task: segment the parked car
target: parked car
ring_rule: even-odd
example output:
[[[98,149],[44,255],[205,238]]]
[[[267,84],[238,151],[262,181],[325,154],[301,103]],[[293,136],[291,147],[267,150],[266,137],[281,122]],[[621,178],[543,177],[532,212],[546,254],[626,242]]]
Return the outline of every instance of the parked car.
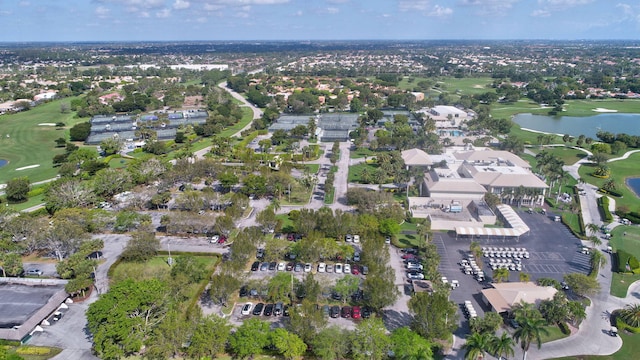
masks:
[[[261,315],[264,308],[264,303],[259,303],[257,304],[256,304],[253,310],[252,314],[256,316],[257,316]]]
[[[264,309],[264,316],[271,316],[273,312],[273,310],[275,306],[275,304],[270,304],[272,303],[268,304],[267,304]]]
[[[275,304],[274,311],[274,316],[278,316],[282,315],[283,309],[284,307],[282,302],[279,302]]]
[[[269,271],[275,271],[277,266],[277,263],[275,262],[270,262],[268,268]]]
[[[368,306],[364,306],[361,310],[361,317],[365,319],[369,318],[371,315],[371,310]]]
[[[312,268],[312,264],[310,263],[306,263],[304,266],[304,272],[310,272]]]
[[[353,242],[355,243],[359,243],[360,241],[360,236],[358,235],[353,235]]]
[[[260,267],[260,271],[267,271],[269,267],[269,263],[265,262],[261,263]]]
[[[351,234],[347,234],[345,237],[345,241],[348,242],[352,242],[353,240],[353,236]]]
[[[296,263],[294,269],[295,272],[299,272],[303,270],[303,267],[301,263]]]
[[[239,296],[241,297],[245,297],[249,295],[249,291],[246,286],[244,286],[240,288],[239,292]]]
[[[322,309],[323,316],[328,317],[330,316],[330,306],[328,305],[324,305],[323,304]]]
[[[359,319],[361,316],[361,308],[358,306],[353,306],[352,311],[351,317],[354,319]]]
[[[389,244],[387,245],[391,244],[391,238],[390,236],[386,236],[385,239],[385,244]]]
[[[368,273],[368,267],[366,266],[362,266],[361,271],[361,272],[363,275],[367,275]]]
[[[326,264],[322,262],[318,264],[318,268],[317,271],[318,273],[322,273],[326,272]]]
[[[241,313],[243,315],[249,315],[251,313],[251,309],[253,305],[251,302],[247,302],[242,308]]]
[[[258,250],[257,248],[256,258],[258,259],[262,259],[264,256],[264,249],[260,248]]]
[[[423,280],[424,278],[424,274],[419,272],[407,272],[407,278],[413,280]]]
[[[329,273],[335,272],[334,271],[334,265],[332,264],[327,264],[326,268],[326,272]]]
[[[39,269],[28,269],[25,273],[25,275],[30,276],[42,276],[43,274],[43,272]]]
[[[335,273],[342,273],[343,271],[343,269],[342,264],[338,263],[336,263],[334,269]]]
[[[354,262],[358,262],[362,259],[361,258],[360,252],[356,252],[358,251],[354,252],[353,259]]]
[[[332,306],[330,310],[330,317],[333,318],[338,318],[340,314],[340,307],[336,305],[334,306]]]
[[[423,269],[423,265],[418,263],[412,262],[410,262],[406,264],[406,268],[412,270],[421,270]]]
[[[343,306],[341,310],[341,317],[344,318],[349,318],[351,315],[351,310],[352,310],[350,306]]]
[[[289,309],[289,305],[287,304],[288,305],[284,305],[283,310],[283,316],[288,317],[290,314]]]
[[[259,261],[255,261],[252,265],[251,267],[251,271],[258,271],[259,267],[260,267],[260,263]]]
[[[351,265],[346,263],[347,264],[344,264],[343,268],[343,272],[346,274],[350,274],[351,272]]]
[[[360,275],[358,274],[360,273],[359,266],[354,264],[351,268],[351,274],[356,275]]]
[[[404,248],[400,250],[402,251],[400,252],[406,253],[404,254],[409,254],[418,255],[418,249],[412,248]]]
[[[286,264],[286,271],[292,271],[294,266],[295,265],[291,262],[290,262]]]
[[[284,271],[285,269],[285,264],[284,262],[280,262],[277,267],[277,271]]]

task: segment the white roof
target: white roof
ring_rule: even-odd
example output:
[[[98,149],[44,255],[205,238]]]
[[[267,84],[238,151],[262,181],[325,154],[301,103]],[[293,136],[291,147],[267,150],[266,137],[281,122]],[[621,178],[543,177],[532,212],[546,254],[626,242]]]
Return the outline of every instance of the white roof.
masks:
[[[405,150],[401,152],[401,156],[407,166],[425,166],[434,164],[431,158],[426,152],[420,149],[415,148],[411,149]]]
[[[510,310],[512,306],[521,302],[536,304],[543,300],[552,299],[555,294],[558,290],[550,286],[539,286],[531,282],[507,282],[503,283],[493,283],[493,289],[486,289],[482,290],[483,295],[488,301],[496,312],[502,312]]]

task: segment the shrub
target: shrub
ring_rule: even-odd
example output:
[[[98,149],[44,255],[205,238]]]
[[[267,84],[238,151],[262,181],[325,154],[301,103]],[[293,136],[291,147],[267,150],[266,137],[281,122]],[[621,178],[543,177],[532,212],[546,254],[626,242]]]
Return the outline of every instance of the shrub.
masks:
[[[618,250],[615,254],[616,263],[617,267],[617,271],[622,273],[627,272],[626,266],[631,256],[630,254],[623,250]]]
[[[34,197],[40,195],[44,193],[45,189],[44,187],[38,187],[28,192],[27,195],[29,198]]]
[[[613,221],[613,217],[609,210],[609,199],[607,196],[603,196],[598,199],[598,205],[602,212],[604,218],[606,222],[611,222]]]
[[[632,271],[637,269],[640,268],[640,264],[635,256],[630,256],[629,261],[629,265]]]
[[[616,316],[616,328],[617,326],[619,332],[622,331],[626,331],[630,332],[634,334],[640,333],[640,328],[634,327],[627,324],[620,316]]]

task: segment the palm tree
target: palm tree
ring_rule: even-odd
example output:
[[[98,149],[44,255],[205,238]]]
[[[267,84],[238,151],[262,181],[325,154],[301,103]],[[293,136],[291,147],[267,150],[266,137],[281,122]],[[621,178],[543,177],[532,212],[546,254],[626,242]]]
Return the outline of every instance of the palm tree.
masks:
[[[514,339],[518,341],[523,351],[523,360],[526,360],[527,352],[529,349],[531,342],[535,340],[537,344],[538,348],[540,348],[542,344],[541,336],[544,334],[548,334],[548,331],[545,327],[545,320],[540,317],[521,317],[517,318],[519,325],[518,329],[514,332]]]
[[[486,354],[491,348],[493,334],[488,333],[484,332],[485,333],[473,333],[467,337],[465,345],[462,346],[466,351],[464,359],[467,360],[475,360],[480,358],[484,358]]]
[[[498,268],[493,271],[493,281],[497,283],[504,282],[502,281],[507,281],[509,277],[509,270],[505,268]]]
[[[505,359],[510,356],[514,356],[514,349],[515,341],[511,338],[507,332],[503,332],[500,337],[493,336],[491,343],[491,351],[498,356],[499,360],[504,357]]]
[[[625,323],[631,326],[636,327],[640,327],[640,304],[627,304],[624,309],[619,310],[620,317]]]
[[[524,272],[520,272],[519,274],[519,278],[520,282],[529,282],[530,280],[530,274]]]
[[[602,187],[604,190],[611,191],[616,190],[617,186],[616,182],[614,178],[610,178],[607,182],[604,183]]]
[[[597,225],[593,223],[590,223],[585,226],[585,229],[589,235],[595,235],[600,229],[601,228]]]
[[[600,245],[602,244],[602,243],[601,239],[596,236],[591,236],[587,239],[591,242],[593,248],[595,248]]]
[[[582,320],[586,318],[586,312],[584,307],[581,302],[577,301],[570,301],[567,303],[567,307],[569,312],[569,317],[570,319],[573,323],[575,325],[579,324]]]

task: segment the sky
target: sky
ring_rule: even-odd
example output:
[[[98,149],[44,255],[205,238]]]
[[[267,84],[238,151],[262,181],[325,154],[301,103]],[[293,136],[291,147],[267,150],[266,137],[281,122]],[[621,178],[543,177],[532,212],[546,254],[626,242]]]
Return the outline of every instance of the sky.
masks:
[[[636,0],[189,0],[0,0],[0,42],[65,41],[119,41],[260,40],[355,40],[538,39],[561,40],[592,39],[621,39],[640,40],[640,1]]]

